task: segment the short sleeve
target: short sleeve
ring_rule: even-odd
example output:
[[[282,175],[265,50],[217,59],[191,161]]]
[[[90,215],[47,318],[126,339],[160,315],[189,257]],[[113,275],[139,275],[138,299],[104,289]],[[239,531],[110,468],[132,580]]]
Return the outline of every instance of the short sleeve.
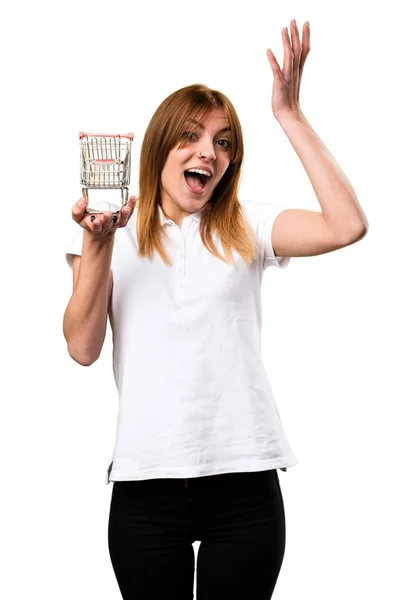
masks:
[[[272,244],[272,231],[273,225],[277,217],[282,212],[287,208],[272,203],[268,203],[248,201],[242,201],[241,204],[258,240],[260,249],[260,258],[262,266],[264,270],[270,266],[275,266],[281,268],[286,268],[290,261],[290,257],[283,257],[275,256],[274,250]]]
[[[67,247],[65,253],[67,263],[72,269],[73,261],[73,255],[77,255],[82,256],[83,235],[84,229],[80,225],[76,225],[76,232],[73,238],[70,243]]]

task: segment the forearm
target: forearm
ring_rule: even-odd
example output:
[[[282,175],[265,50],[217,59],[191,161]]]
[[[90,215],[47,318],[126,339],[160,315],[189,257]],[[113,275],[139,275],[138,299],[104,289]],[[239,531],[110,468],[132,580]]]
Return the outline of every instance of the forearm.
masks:
[[[99,356],[104,342],[107,324],[109,295],[109,278],[114,241],[114,234],[108,240],[102,242],[94,241],[88,232],[84,230],[83,245],[78,278],[74,287],[74,291],[65,311],[63,323],[64,335],[68,345],[68,351],[72,358],[81,364],[86,365],[92,364]]]
[[[287,136],[300,159],[311,183],[321,207],[323,216],[332,230],[336,232],[340,237],[367,230],[368,226],[368,221],[359,203],[355,192],[350,182],[334,158],[308,122],[302,112],[294,116],[288,114],[277,119]]]

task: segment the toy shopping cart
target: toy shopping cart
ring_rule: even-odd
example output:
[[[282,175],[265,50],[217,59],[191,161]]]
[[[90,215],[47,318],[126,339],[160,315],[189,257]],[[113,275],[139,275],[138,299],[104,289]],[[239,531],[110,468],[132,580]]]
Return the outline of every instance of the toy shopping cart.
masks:
[[[131,145],[135,134],[100,134],[80,132],[79,134],[81,153],[81,180],[83,197],[87,200],[85,213],[101,213],[108,210],[118,211],[128,202],[128,186],[130,182],[131,168]],[[121,207],[110,202],[101,202],[91,207],[89,203],[89,189],[108,190],[121,189]]]

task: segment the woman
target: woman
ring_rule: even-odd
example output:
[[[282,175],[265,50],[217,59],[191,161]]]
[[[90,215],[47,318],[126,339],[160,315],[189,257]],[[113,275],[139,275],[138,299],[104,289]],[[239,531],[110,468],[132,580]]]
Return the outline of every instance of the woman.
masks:
[[[323,254],[351,244],[364,237],[368,223],[349,182],[305,118],[299,104],[299,87],[311,36],[305,23],[301,44],[295,22],[291,23],[292,45],[287,30],[283,30],[284,62],[282,71],[270,49],[267,53],[274,75],[272,109],[306,169],[321,206],[321,212],[282,208],[268,203],[239,201],[237,193],[243,156],[243,140],[240,122],[230,101],[220,92],[195,84],[174,92],[158,107],[146,131],[141,151],[138,200],[133,196],[119,214],[85,215],[83,198],[72,209],[72,218],[82,227],[66,254],[74,274],[74,290],[64,316],[64,333],[71,357],[82,365],[90,365],[100,356],[109,315],[113,333],[114,374],[120,398],[116,443],[106,482],[113,481],[108,536],[111,560],[123,598],[188,600],[193,597],[194,565],[193,541],[201,540],[197,562],[197,600],[238,599],[263,600],[271,598],[285,552],[285,514],[277,471],[298,464],[282,428],[280,417],[262,361],[260,337],[261,317],[260,291],[263,272],[268,266],[286,267],[291,257]]]

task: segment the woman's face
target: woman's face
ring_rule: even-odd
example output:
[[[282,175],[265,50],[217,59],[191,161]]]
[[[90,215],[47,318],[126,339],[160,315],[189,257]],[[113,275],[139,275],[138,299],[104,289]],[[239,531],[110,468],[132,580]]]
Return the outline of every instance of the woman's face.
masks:
[[[165,214],[172,218],[182,217],[202,209],[211,197],[216,186],[229,166],[231,154],[231,134],[229,130],[229,125],[223,111],[215,108],[194,134],[188,134],[186,125],[184,136],[188,141],[182,149],[173,148],[169,153],[164,167],[161,174],[161,192],[162,208]],[[211,171],[211,177],[205,180],[204,189],[200,191],[201,186],[199,177],[185,177],[185,169],[197,168]]]

